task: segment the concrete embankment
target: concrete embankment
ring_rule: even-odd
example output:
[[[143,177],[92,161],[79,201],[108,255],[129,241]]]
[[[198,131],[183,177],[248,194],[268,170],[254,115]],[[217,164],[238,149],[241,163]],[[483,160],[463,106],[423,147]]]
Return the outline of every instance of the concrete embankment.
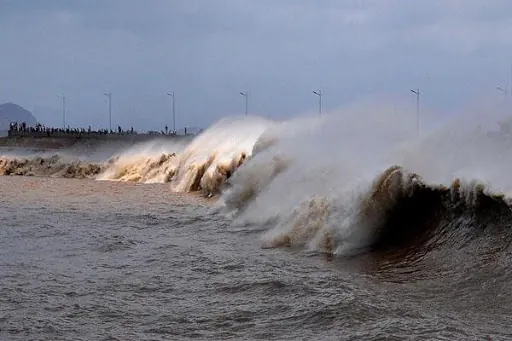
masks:
[[[186,136],[180,135],[175,136],[171,135],[130,134],[124,135],[106,135],[91,135],[47,137],[49,136],[20,136],[0,137],[0,148],[5,149],[15,149],[19,148],[23,149],[42,150],[46,150],[67,148],[79,146],[83,146],[96,147],[102,145],[129,145],[154,140],[177,141],[175,142],[182,143],[192,139],[191,135]]]

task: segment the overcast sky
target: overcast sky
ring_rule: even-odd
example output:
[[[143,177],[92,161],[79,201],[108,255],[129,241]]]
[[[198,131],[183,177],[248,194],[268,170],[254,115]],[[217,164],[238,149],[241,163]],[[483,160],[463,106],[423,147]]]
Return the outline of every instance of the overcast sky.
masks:
[[[50,125],[61,125],[59,93],[66,94],[68,105],[68,124],[84,126],[108,126],[108,106],[104,91],[113,93],[113,123],[144,129],[159,129],[167,123],[171,126],[171,100],[166,91],[176,91],[177,126],[206,126],[224,116],[244,113],[244,99],[238,92],[247,89],[251,91],[250,112],[281,119],[317,109],[317,99],[311,90],[322,88],[325,111],[374,95],[397,96],[405,101],[415,99],[408,89],[420,87],[423,92],[422,103],[434,110],[443,111],[456,108],[476,96],[499,96],[496,85],[509,85],[512,56],[512,0],[382,0],[364,1],[325,0],[319,1],[287,0],[0,0],[0,102],[15,102],[32,111],[41,122]]]

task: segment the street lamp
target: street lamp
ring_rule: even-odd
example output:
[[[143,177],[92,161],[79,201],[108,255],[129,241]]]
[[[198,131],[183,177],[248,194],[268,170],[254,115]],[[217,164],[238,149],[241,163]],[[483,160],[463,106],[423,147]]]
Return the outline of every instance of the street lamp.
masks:
[[[248,115],[248,101],[249,95],[248,91],[241,91],[240,94],[241,95],[245,97],[245,115]]]
[[[508,93],[506,85],[505,87],[497,86],[496,89],[502,93],[503,93],[504,99],[503,98],[505,105],[504,103],[505,107],[507,102],[507,97]]]
[[[108,98],[109,104],[109,129],[111,133],[112,131],[112,96],[111,92],[104,92],[104,95]]]
[[[64,95],[62,94],[57,94],[57,97],[62,99],[62,106],[63,124],[63,129],[65,129],[66,123],[66,99]]]
[[[313,91],[313,93],[319,97],[319,114],[321,117],[322,111],[322,94],[321,90],[317,90],[319,91]]]
[[[420,90],[419,88],[416,90],[409,90],[416,95],[416,112],[417,120],[416,124],[417,128],[417,134],[419,134],[419,118],[420,94]]]
[[[176,125],[175,108],[175,95],[174,91],[170,92],[167,92],[167,95],[171,97],[172,97],[172,107],[173,125],[173,133],[177,132],[176,131]]]

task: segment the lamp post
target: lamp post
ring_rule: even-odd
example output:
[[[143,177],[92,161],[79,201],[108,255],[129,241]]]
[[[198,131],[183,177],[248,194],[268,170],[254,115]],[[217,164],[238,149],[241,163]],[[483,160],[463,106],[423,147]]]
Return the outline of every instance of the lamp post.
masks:
[[[496,88],[499,92],[503,93],[503,97],[504,105],[505,109],[507,106],[507,97],[508,93],[507,88],[506,86],[502,87],[501,86],[497,86]]]
[[[108,98],[109,104],[109,132],[112,132],[112,100],[112,96],[111,92],[105,92],[104,95]]]
[[[177,132],[176,131],[176,124],[175,107],[175,95],[174,91],[170,92],[166,92],[168,93],[166,94],[172,98],[172,107],[173,125],[173,133]]]
[[[65,129],[66,125],[66,99],[64,95],[63,94],[59,94],[56,96],[62,100],[62,107],[63,125],[63,129]]]
[[[417,134],[419,134],[419,126],[420,104],[420,90],[419,88],[416,90],[412,90],[410,91],[416,95],[416,114],[417,118],[416,122]]]
[[[319,114],[321,117],[322,111],[322,95],[323,95],[321,90],[317,90],[319,91],[313,91],[313,94],[317,95],[319,98]]]
[[[248,101],[249,95],[248,91],[241,91],[240,94],[241,95],[245,97],[245,115],[248,115]]]

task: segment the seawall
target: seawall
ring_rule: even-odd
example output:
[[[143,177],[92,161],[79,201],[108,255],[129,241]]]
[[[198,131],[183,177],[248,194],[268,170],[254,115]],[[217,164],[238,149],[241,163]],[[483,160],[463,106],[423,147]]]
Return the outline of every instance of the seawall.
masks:
[[[56,135],[48,136],[44,133],[34,132],[17,132],[6,137],[0,137],[0,148],[5,149],[17,148],[42,150],[68,148],[78,145],[83,145],[96,146],[106,144],[134,144],[140,142],[155,140],[167,140],[179,142],[185,142],[192,139],[195,135],[176,135],[154,134],[87,134],[68,134],[64,133]]]

